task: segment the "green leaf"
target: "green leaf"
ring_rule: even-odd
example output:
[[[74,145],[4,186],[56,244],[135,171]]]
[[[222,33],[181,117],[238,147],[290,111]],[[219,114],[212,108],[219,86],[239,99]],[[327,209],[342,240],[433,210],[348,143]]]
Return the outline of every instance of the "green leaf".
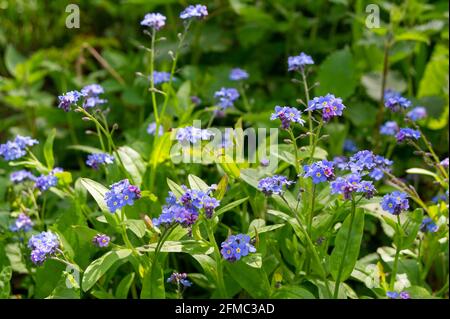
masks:
[[[420,82],[417,97],[420,98],[430,96],[448,96],[448,86],[449,80],[448,76],[449,58],[449,49],[443,45],[437,45],[434,49],[433,53],[430,60],[426,66],[424,74]]]
[[[436,297],[432,296],[428,290],[423,287],[417,286],[412,286],[405,289],[405,291],[409,293],[412,299],[436,299]]]
[[[63,273],[55,288],[50,295],[45,298],[48,299],[81,299],[81,292],[79,288],[79,284],[76,279],[73,275],[66,272]]]
[[[321,85],[316,88],[316,95],[325,95],[330,92],[331,92],[338,97],[345,99],[351,96],[355,91],[357,84],[357,77],[355,63],[353,60],[353,56],[349,48],[347,47],[343,49],[330,54],[320,66],[318,72],[318,81]]]
[[[274,216],[278,217],[288,222],[291,226],[299,239],[303,242],[305,242],[305,235],[304,235],[298,222],[296,219],[282,212],[274,210],[268,210],[267,213]]]
[[[142,184],[142,176],[144,175],[146,168],[146,164],[138,152],[131,148],[127,146],[121,146],[117,151],[123,164],[125,168],[130,174],[134,184],[138,186]]]
[[[127,219],[125,222],[127,229],[128,229],[134,233],[138,238],[141,238],[145,236],[146,232],[146,225],[144,221],[143,220],[133,219]]]
[[[135,277],[135,273],[132,272],[127,275],[121,280],[116,289],[115,297],[118,299],[126,299],[128,295],[130,287],[133,282]]]
[[[210,254],[213,250],[212,246],[208,243],[203,241],[191,240],[185,240],[181,241],[165,241],[161,248],[160,252],[172,252],[170,253],[182,252],[187,253],[192,255],[197,254]],[[143,252],[151,252],[155,251],[157,243],[153,243],[151,244],[142,246],[137,248],[138,251]]]
[[[216,279],[217,265],[214,259],[207,255],[201,254],[195,254],[191,256],[199,263],[203,270],[205,274],[209,279],[211,283],[215,282]]]
[[[79,178],[80,182],[93,197],[94,199],[97,203],[100,209],[104,212],[110,213],[108,208],[104,199],[105,194],[108,190],[106,187],[99,183],[90,179],[86,178]]]
[[[270,225],[257,228],[257,233],[259,234],[275,230],[285,226],[285,224],[277,224],[273,225]],[[255,236],[256,235],[255,230],[254,228],[250,228],[249,226],[249,230],[247,234],[251,237]]]
[[[53,169],[54,165],[53,145],[55,136],[56,134],[56,129],[52,129],[45,142],[44,147],[44,156],[46,161],[47,167],[49,170]]]
[[[395,35],[394,40],[395,42],[406,41],[410,41],[423,42],[427,44],[430,42],[428,37],[423,33],[415,31],[408,31]]]
[[[21,63],[25,61],[25,59],[12,45],[8,45],[6,48],[4,57],[5,61],[5,65],[8,71],[11,75],[16,76],[16,66]]]
[[[140,294],[141,299],[147,299],[152,298],[165,299],[164,276],[163,270],[158,261],[152,264],[152,266],[146,271],[142,280],[143,284],[142,285],[141,296]]]
[[[185,192],[182,187],[173,181],[171,179],[167,178],[167,183],[170,189],[174,194],[177,198],[181,197]]]
[[[169,158],[170,156],[170,152],[172,144],[171,137],[170,139],[171,135],[170,133],[165,133],[160,137],[159,137],[156,145],[154,149],[153,150],[151,157],[151,165],[155,168],[158,164],[163,162]]]
[[[219,216],[232,209],[238,206],[243,203],[249,199],[249,197],[247,197],[231,202],[215,211],[215,215],[218,216]]]
[[[425,169],[419,168],[411,168],[406,170],[406,173],[411,174],[425,175],[430,176],[437,180],[439,180],[439,177],[434,173]]]
[[[423,217],[423,208],[417,208],[412,212],[407,215],[408,222],[403,223],[403,236],[404,236],[401,240],[401,248],[406,249],[410,248],[416,238],[421,226]]]
[[[11,288],[10,285],[10,281],[12,277],[12,270],[11,266],[8,266],[1,269],[0,274],[0,299],[7,299],[10,295]]]
[[[271,298],[278,299],[315,299],[315,296],[310,292],[306,289],[299,286],[289,285],[285,285],[287,286],[282,286],[281,288],[274,290],[276,291],[272,294]]]
[[[129,249],[122,249],[108,252],[101,257],[92,262],[86,269],[83,275],[82,284],[82,288],[85,292],[92,288],[95,284],[115,263],[119,261],[125,261],[132,251]]]
[[[189,184],[191,189],[193,189],[203,191],[205,192],[209,190],[209,186],[201,179],[198,177],[192,174],[189,174],[188,177]]]
[[[272,152],[272,156],[276,156],[280,159],[293,166],[295,166],[295,156],[292,150],[292,145],[281,144],[276,148],[274,150],[278,149],[278,152]],[[313,155],[313,158],[320,160],[326,159],[328,154],[327,151],[317,146]],[[300,160],[310,157],[311,151],[309,146],[305,146],[301,147],[298,153],[299,159]],[[257,186],[257,181],[256,184]]]
[[[367,95],[376,101],[380,101],[381,95],[381,91],[382,76],[381,72],[372,72],[362,76],[361,81],[362,85],[365,87]],[[389,70],[386,80],[386,87],[393,90],[398,92],[402,92],[406,90],[407,84],[400,72],[392,70]]]
[[[265,272],[262,268],[255,268],[250,266],[242,260],[233,263],[225,262],[225,265],[227,270],[235,281],[254,298],[268,298],[270,295],[270,286],[269,281]]]
[[[253,268],[261,268],[262,266],[262,255],[259,253],[252,253],[242,258],[241,260],[249,266]]]
[[[351,214],[348,215],[344,221],[336,236],[335,242],[335,246],[332,252],[329,260],[330,272],[336,281],[339,272],[341,272],[340,281],[342,282],[346,280],[351,274],[358,258],[363,234],[364,228],[364,210],[357,207],[353,219]]]
[[[227,190],[228,182],[228,177],[225,173],[221,179],[218,184],[217,189],[214,196],[216,199],[220,200],[224,197]]]

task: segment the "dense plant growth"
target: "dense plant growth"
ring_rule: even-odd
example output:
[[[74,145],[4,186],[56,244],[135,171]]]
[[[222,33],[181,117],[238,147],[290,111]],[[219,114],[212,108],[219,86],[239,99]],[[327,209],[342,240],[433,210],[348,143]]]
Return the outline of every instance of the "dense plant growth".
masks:
[[[19,1],[15,7],[7,0],[1,14],[0,42],[3,56],[0,73],[0,298],[380,298],[385,299],[448,298],[448,184],[448,3],[374,1],[380,15],[380,26],[370,28],[366,1],[213,1],[183,6],[176,1],[137,1],[80,3],[81,29],[65,29],[65,4]],[[22,35],[21,40],[11,35],[12,30]]]

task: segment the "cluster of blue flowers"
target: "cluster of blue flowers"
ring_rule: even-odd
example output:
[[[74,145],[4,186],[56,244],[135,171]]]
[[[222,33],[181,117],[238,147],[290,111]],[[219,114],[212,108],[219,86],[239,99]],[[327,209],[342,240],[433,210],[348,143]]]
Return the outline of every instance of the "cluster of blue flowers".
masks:
[[[180,18],[184,20],[194,18],[201,19],[207,16],[208,15],[208,11],[206,6],[198,4],[194,5],[189,6],[184,10],[180,13]]]
[[[26,155],[26,148],[34,145],[39,143],[38,141],[29,137],[22,136],[18,134],[13,141],[8,141],[4,144],[0,144],[0,155],[4,160],[9,161],[15,160],[20,158]]]
[[[201,212],[204,212],[206,218],[212,218],[215,207],[216,208],[220,205],[220,201],[210,195],[215,187],[213,185],[209,190],[205,191],[190,189],[183,185],[182,187],[184,191],[183,195],[178,199],[171,191],[166,199],[166,205],[163,206],[162,212],[159,217],[152,220],[154,225],[158,227],[160,226],[169,227],[175,224],[179,224],[185,227],[189,227],[195,223]]]
[[[52,187],[56,186],[58,182],[58,178],[54,175],[57,173],[63,172],[63,170],[62,169],[57,167],[58,168],[54,168],[48,175],[43,174],[38,177],[34,178],[35,183],[35,187],[39,189],[41,191],[45,191]]]
[[[155,135],[157,126],[156,122],[153,122],[149,124],[147,128],[147,133],[151,135]],[[162,125],[160,123],[158,131],[158,136],[162,136],[164,133],[164,129]]]
[[[289,181],[286,176],[278,175],[274,175],[274,176],[261,179],[258,183],[258,189],[262,191],[266,196],[277,195],[281,195],[283,192],[283,187],[284,185],[288,186],[294,183],[293,181]]]
[[[191,126],[190,126],[182,128],[178,128],[176,131],[176,139],[181,143],[189,143],[194,144],[202,140],[209,140],[214,134],[210,131],[207,129],[203,129]]]
[[[233,68],[230,72],[229,76],[230,80],[234,81],[238,81],[248,79],[249,75],[245,70],[238,68]]]
[[[250,236],[243,234],[239,234],[237,235],[230,235],[225,241],[221,243],[221,253],[225,260],[232,262],[239,260],[243,257],[247,256],[250,253],[256,252],[256,248],[251,244],[251,240]]]
[[[110,240],[111,240],[110,237],[104,234],[98,234],[93,237],[92,242],[95,246],[102,248],[109,246]]]
[[[18,232],[20,231],[27,232],[31,230],[34,224],[30,218],[29,216],[24,213],[20,213],[16,220],[13,222],[15,223],[10,226],[10,230],[14,232]]]
[[[411,120],[413,121],[417,121],[427,117],[427,112],[425,108],[421,106],[419,106],[414,108],[409,112],[408,112],[406,116]]]
[[[307,65],[313,65],[314,63],[312,57],[302,52],[300,54],[296,56],[292,56],[288,57],[288,71],[299,71],[303,69]]]
[[[335,177],[334,172],[334,167],[333,162],[323,160],[314,163],[310,165],[305,165],[304,168],[304,177],[311,177],[314,184],[317,184],[323,182],[334,180]]]
[[[428,232],[433,233],[438,231],[439,229],[439,228],[436,224],[430,217],[427,217],[423,219],[421,224],[420,229],[423,232]]]
[[[171,276],[167,279],[167,283],[171,283],[176,285],[178,286],[180,285],[184,287],[188,287],[192,286],[192,283],[188,280],[187,279],[187,274],[185,273],[177,273],[175,272],[171,274]]]
[[[58,97],[59,103],[58,107],[62,109],[67,112],[70,111],[72,105],[77,105],[78,101],[83,97],[83,108],[92,108],[98,105],[104,104],[108,101],[99,96],[104,93],[103,87],[98,84],[91,84],[82,88],[81,91],[70,91]]]
[[[85,164],[94,169],[98,169],[100,165],[104,165],[111,164],[114,162],[114,158],[112,155],[105,153],[95,153],[90,155],[89,154]]]
[[[322,111],[322,118],[324,122],[329,122],[332,118],[337,116],[341,116],[345,106],[342,102],[342,98],[336,98],[333,94],[328,94],[325,96],[316,97],[308,102],[308,107],[304,110],[309,111],[313,111],[317,110]]]
[[[347,163],[348,159],[346,156],[340,155],[342,156],[335,156],[333,159],[333,165],[340,170],[346,170],[347,168]]]
[[[375,187],[371,181],[362,180],[361,175],[356,173],[343,177],[339,177],[334,181],[330,183],[331,190],[331,194],[342,194],[345,200],[351,199],[354,193],[361,193],[365,198],[369,199],[373,197],[376,191]]]
[[[35,181],[36,177],[30,172],[24,169],[10,173],[10,181],[14,183],[19,183],[23,182],[27,180]]]
[[[105,193],[104,199],[111,213],[115,213],[116,210],[121,208],[127,205],[132,206],[135,200],[139,199],[141,196],[140,190],[137,186],[131,185],[128,179],[125,179],[111,185],[109,191]]]
[[[384,175],[384,171],[389,171],[391,165],[392,167],[393,162],[379,155],[375,155],[372,151],[367,150],[363,150],[356,153],[352,156],[350,158],[346,165],[346,169],[348,169],[353,173],[357,173],[362,175],[369,174],[369,176],[375,180],[380,180]]]
[[[81,91],[81,94],[84,98],[83,107],[86,108],[92,108],[98,105],[106,104],[107,100],[100,98],[100,94],[104,94],[104,90],[103,87],[97,84],[86,85]]]
[[[217,105],[221,108],[220,111],[225,111],[225,110],[234,106],[234,102],[238,99],[240,95],[237,89],[233,88],[228,88],[222,87],[220,90],[215,92],[214,96],[217,100]]]
[[[409,128],[401,128],[397,134],[396,133],[396,138],[398,142],[401,142],[407,140],[417,140],[419,139],[421,135],[419,131]]]
[[[57,177],[52,174],[47,174],[49,175],[41,175],[35,179],[35,187],[39,189],[41,191],[45,191],[52,187],[56,186],[58,182],[58,181]]]
[[[387,293],[386,291],[386,296],[390,299],[411,299],[411,298],[408,292],[405,291],[398,293],[399,292],[389,291]]]
[[[386,121],[380,128],[380,134],[384,135],[393,136],[397,134],[400,129],[398,125],[395,121]]]
[[[371,151],[367,150],[363,150],[356,153],[352,156],[350,158],[348,164],[348,168],[353,172],[369,171],[375,167],[376,167],[376,158],[375,154]]]
[[[302,126],[305,122],[301,117],[301,112],[297,109],[292,107],[286,106],[283,107],[279,106],[275,106],[275,112],[272,114],[270,119],[273,120],[279,119],[281,121],[282,125],[282,129],[286,130],[290,127],[291,123],[298,123]]]
[[[165,83],[170,81],[171,74],[167,72],[165,72],[153,71],[153,79],[154,85],[159,85],[157,84]],[[150,77],[149,78],[150,80]]]
[[[144,16],[144,19],[139,23],[143,26],[149,27],[155,30],[156,31],[160,30],[165,25],[166,17],[163,15],[159,13],[149,13]]]
[[[59,246],[59,241],[58,236],[50,231],[44,232],[34,235],[29,239],[28,246],[31,250],[31,261],[37,265],[41,265],[47,258],[55,254]]]
[[[70,110],[71,106],[77,104],[82,95],[81,93],[75,90],[64,93],[63,95],[58,96],[59,102],[59,103],[58,107],[62,109],[67,112]]]
[[[397,215],[404,211],[407,211],[409,208],[409,203],[407,194],[399,191],[395,191],[393,192],[385,195],[382,200],[381,202],[381,206],[383,210],[387,211],[392,214]]]
[[[409,108],[411,105],[411,101],[405,98],[398,92],[397,92],[390,90],[386,90],[384,96],[384,98],[385,106],[394,112],[399,112],[404,109]]]

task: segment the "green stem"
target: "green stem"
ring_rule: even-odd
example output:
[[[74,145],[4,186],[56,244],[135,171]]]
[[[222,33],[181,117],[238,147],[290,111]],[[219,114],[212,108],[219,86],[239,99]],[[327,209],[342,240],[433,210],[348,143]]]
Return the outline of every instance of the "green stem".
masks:
[[[206,226],[208,237],[210,242],[213,246],[214,247],[214,251],[217,267],[217,285],[219,290],[219,294],[221,298],[227,298],[227,293],[224,282],[223,277],[223,267],[221,254],[213,233],[212,226],[212,221],[206,220],[207,224]]]
[[[427,148],[431,154],[436,163],[437,166],[444,177],[444,178],[448,180],[449,177],[447,172],[444,167],[440,164],[440,161],[438,157],[434,151],[432,147],[432,145],[417,125],[416,127],[420,132],[421,137],[423,140]]]
[[[300,174],[300,163],[299,157],[298,150],[295,137],[293,132],[291,128],[290,128],[287,130],[290,136],[294,150],[295,160],[295,165],[296,173],[299,174]]]
[[[206,128],[208,128],[206,129],[210,128],[214,120],[216,115],[215,111],[213,111],[209,120]]]
[[[398,269],[398,264],[401,246],[401,234],[399,231],[399,234],[398,241],[396,245],[396,252],[393,267],[390,280],[390,290],[393,290],[395,284],[397,271]],[[398,214],[397,217],[398,227],[402,227],[401,226],[400,216]]]
[[[153,111],[155,118],[156,123],[159,123],[159,118],[157,104],[156,99],[156,95],[154,81],[154,67],[155,49],[156,31],[153,27],[152,31],[151,38],[150,63],[150,87],[153,110]],[[156,131],[157,133],[158,131],[158,126]]]
[[[319,140],[320,135],[323,124],[323,120],[322,118],[317,128],[317,132],[313,135],[313,143],[311,147],[310,159],[310,163],[312,163],[314,159],[314,156],[318,140]]]
[[[308,228],[307,229],[310,236],[312,239],[312,223],[314,214],[315,198],[316,185],[314,183],[312,187],[311,198],[311,208],[309,216],[308,224]]]
[[[88,118],[95,123],[95,124],[105,136],[107,139],[109,145],[110,153],[112,148],[113,151],[114,149],[114,154],[117,158],[119,161],[119,167],[132,184],[134,184],[134,182],[133,178],[126,169],[124,165],[120,155],[117,150],[117,148],[112,138],[107,125],[106,119],[103,115],[104,126],[99,122],[97,118],[92,115],[83,108],[78,106],[77,110],[82,113]]]
[[[103,139],[100,129],[98,125],[99,124],[96,124],[97,134],[97,135],[99,139],[100,144],[103,152],[106,152],[106,150]]]
[[[309,91],[306,75],[303,68],[302,67],[301,72],[302,80],[304,87],[306,102],[306,107],[308,107],[309,101],[310,100]],[[312,132],[313,130],[312,115],[311,111],[308,111],[308,115],[309,131],[311,135],[310,134],[309,139],[310,145],[314,144],[313,143],[313,139]]]
[[[121,213],[121,227],[122,237],[124,241],[124,242],[128,249],[132,250],[132,251],[135,256],[139,256],[139,254],[135,247],[132,244],[128,237],[126,228],[125,219],[125,215],[124,208],[122,208]]]
[[[321,275],[329,297],[331,296],[331,290],[330,290],[327,278],[327,274],[324,268],[317,251],[311,239],[303,225],[302,222],[299,217],[296,213],[292,208],[286,199],[283,195],[279,195],[282,199],[287,205],[295,217],[301,230],[305,237],[308,248],[311,252],[316,263],[316,264],[319,268],[320,275]]]
[[[352,206],[351,213],[349,230],[348,231],[343,253],[340,263],[337,276],[336,278],[334,291],[333,298],[336,299],[338,298],[340,283],[344,265],[344,259],[347,254],[348,247],[353,225],[356,209],[356,204],[354,199],[352,196]]]
[[[244,107],[246,111],[250,111],[251,108],[247,98],[243,83],[241,81],[240,86],[240,91],[243,101]]]

